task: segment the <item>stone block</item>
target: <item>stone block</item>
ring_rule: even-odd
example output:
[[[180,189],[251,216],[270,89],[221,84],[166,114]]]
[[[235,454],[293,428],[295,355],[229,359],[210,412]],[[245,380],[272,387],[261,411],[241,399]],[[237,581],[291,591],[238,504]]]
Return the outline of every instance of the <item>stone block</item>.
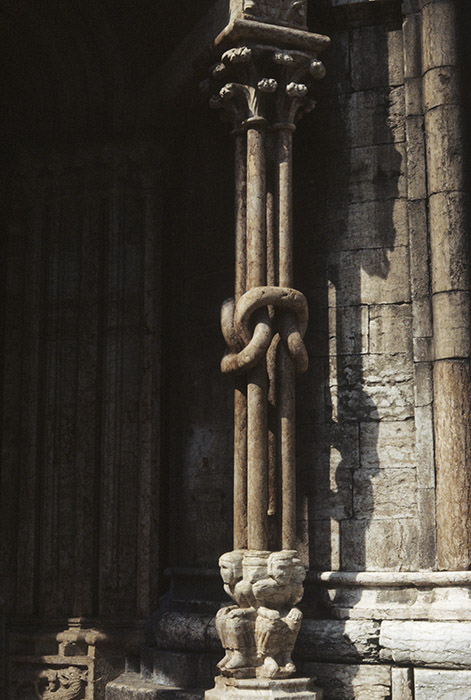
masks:
[[[362,469],[354,471],[353,484],[353,511],[356,519],[371,519],[410,518],[417,517],[417,497],[416,472],[415,468],[398,467],[394,469]]]
[[[372,353],[407,353],[412,351],[411,343],[412,329],[412,310],[410,304],[392,304],[390,305],[371,305],[369,308],[369,351]]]
[[[422,41],[423,51],[422,64],[424,73],[435,67],[454,65],[458,60],[458,44],[455,38],[455,3],[443,2],[433,2],[426,5],[422,11]]]
[[[433,398],[432,373],[431,362],[416,362],[414,366],[415,380],[414,392],[415,396],[415,404],[416,408],[429,406],[432,402]]]
[[[413,322],[413,342],[414,360],[417,362],[428,362],[433,360],[433,355],[428,353],[433,349],[432,310],[431,297],[413,298],[412,314]],[[432,344],[429,349],[427,344]]]
[[[223,655],[223,650],[216,654],[184,652],[177,652],[148,648],[144,648],[141,655],[141,663],[143,674],[156,684],[184,688],[211,688],[216,670],[216,665]]]
[[[317,689],[312,679],[308,678],[269,679],[265,678],[248,679],[228,678],[219,675],[215,680],[215,687],[205,693],[205,700],[284,700],[288,698],[295,700],[323,700],[322,690]]]
[[[428,268],[429,264],[428,219],[426,202],[424,200],[408,201],[407,206],[409,226],[410,246],[410,281],[413,299],[421,299],[428,298],[430,285]],[[428,332],[421,332],[414,330],[414,335],[431,335],[431,322],[429,321]],[[421,323],[425,324],[425,318]]]
[[[313,660],[334,661],[341,659],[346,662],[355,662],[361,660],[372,662],[378,659],[379,649],[379,622],[368,620],[323,620],[305,619],[302,624],[297,643],[296,651],[297,657],[309,661]]]
[[[406,15],[403,22],[404,69],[404,76],[406,85],[414,79],[420,79],[422,75],[421,44],[420,31],[420,15],[407,6],[407,3],[403,3],[403,14]]]
[[[325,232],[325,239],[324,248],[331,251],[352,250],[381,247],[389,250],[393,248],[408,245],[408,229],[407,208],[405,200],[399,199],[392,200],[382,200],[351,203],[327,208],[325,219],[321,222]]]
[[[328,518],[339,520],[352,517],[352,471],[347,469],[331,469],[329,473],[314,470],[309,476],[309,481],[306,485],[309,491],[313,492],[312,500],[313,516],[315,520],[324,520]]]
[[[410,301],[409,268],[408,248],[404,247],[397,247],[389,250],[384,248],[343,251],[335,255],[331,254],[329,261],[329,276],[336,288],[336,298],[338,306],[345,306],[366,304],[391,303],[402,303]]]
[[[468,214],[470,202],[470,198],[468,194],[460,192],[446,192],[432,195],[429,200],[430,218],[431,268],[432,290],[435,293],[452,290],[469,290],[469,267]]]
[[[401,197],[405,198],[407,194],[406,162],[405,145],[401,143],[359,147],[334,153],[330,157],[330,166],[327,173],[328,183],[328,196],[327,203],[336,205],[345,203],[371,201]]]
[[[338,307],[329,309],[329,313],[333,316],[333,323],[329,325],[329,343],[330,347],[334,346],[333,354],[337,355],[354,354],[364,354],[368,352],[368,308],[365,304],[360,306],[347,307]]]
[[[400,86],[395,88],[381,88],[338,95],[332,99],[329,105],[329,112],[331,116],[328,129],[329,142],[335,149],[363,147],[375,144],[383,144],[395,142],[401,142],[405,140],[404,116],[404,87]]]
[[[383,621],[381,625],[380,643],[381,649],[380,655],[382,660],[399,664],[423,665],[444,668],[471,668],[471,622],[436,622],[414,621]]]
[[[336,368],[337,384],[331,387],[332,394],[337,394],[339,421],[373,421],[384,420],[391,421],[404,420],[414,415],[413,399],[413,366],[409,359],[402,355],[385,355],[356,356],[346,356],[338,360]]]
[[[352,86],[354,90],[364,90],[374,87],[384,85],[396,86],[402,84],[404,79],[403,60],[402,31],[398,30],[389,30],[384,24],[355,28],[352,33],[351,57],[352,65]]]
[[[204,694],[204,690],[187,690],[178,688],[162,686],[142,678],[136,673],[124,673],[113,681],[107,684],[105,699],[108,700],[203,700]]]
[[[460,104],[460,77],[456,65],[447,65],[431,69],[425,73],[423,81],[424,91],[424,106],[427,111],[441,105],[454,104]]]
[[[471,697],[471,671],[453,671],[447,670],[415,669],[414,676],[415,700],[469,700]]]
[[[424,132],[424,119],[422,115],[408,116],[405,121],[406,131],[407,175],[408,197],[411,200],[424,199],[427,195]]]
[[[355,519],[342,521],[340,530],[341,562],[341,568],[348,571],[360,571],[367,570],[374,571],[415,570],[418,565],[419,525],[418,520],[410,518],[403,519],[396,518],[392,519]]]
[[[433,420],[433,415],[432,404],[422,406],[417,406],[415,410],[416,440],[417,462],[417,480],[418,488],[433,488],[435,484],[434,445]]]
[[[340,469],[352,470],[359,467],[359,430],[357,424],[341,424],[333,423],[319,424],[299,425],[297,429],[297,441],[300,446],[299,459],[301,463],[305,464],[307,478],[310,472],[330,473]]]
[[[330,519],[326,520],[316,520],[311,516],[310,550],[309,555],[310,565],[317,570],[337,570],[340,566],[340,530],[338,522]]]
[[[421,77],[405,80],[404,92],[405,98],[405,116],[411,116],[422,115],[422,81]]]
[[[470,328],[470,293],[466,291],[454,291],[435,294],[432,299],[432,304],[434,319],[434,339],[435,359],[462,358],[469,358],[471,349]]]
[[[421,569],[432,569],[436,564],[436,555],[437,551],[436,542],[436,493],[434,488],[419,488],[417,492],[417,500],[420,528],[419,537],[420,541],[419,550],[419,565]],[[434,473],[431,473],[431,478],[434,479]],[[458,612],[457,617],[460,617]]]
[[[426,113],[425,120],[427,156],[428,188],[430,194],[449,191],[466,191],[465,162],[465,152],[462,146],[463,123],[460,107],[455,105],[445,105]]]
[[[366,422],[360,424],[360,467],[371,470],[379,469],[410,468],[415,465],[415,443],[416,437],[415,422],[410,419],[405,421],[377,422]]]
[[[395,582],[391,581],[387,586],[383,580],[382,585],[360,585],[354,586],[342,585],[332,588],[321,589],[319,603],[324,613],[337,619],[409,620],[455,621],[458,617],[466,621],[471,619],[471,602],[469,586],[448,586],[434,585],[432,580],[405,584],[404,579],[399,586],[398,576]],[[422,574],[426,578],[428,574]]]
[[[317,684],[324,690],[324,700],[389,700],[391,690],[391,670],[389,666],[371,665],[358,665],[309,663],[304,666],[303,673],[312,674],[317,678]]]
[[[414,700],[413,693],[413,674],[412,669],[392,667],[391,670],[391,700]]]

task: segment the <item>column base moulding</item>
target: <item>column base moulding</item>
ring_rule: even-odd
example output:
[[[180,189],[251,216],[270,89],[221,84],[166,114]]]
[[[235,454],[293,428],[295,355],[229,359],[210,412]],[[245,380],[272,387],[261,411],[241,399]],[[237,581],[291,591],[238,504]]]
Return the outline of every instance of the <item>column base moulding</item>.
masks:
[[[303,700],[322,700],[322,691],[314,687],[314,679],[306,678],[272,679],[249,679],[225,678],[220,676],[215,678],[215,687],[205,693],[204,700]]]

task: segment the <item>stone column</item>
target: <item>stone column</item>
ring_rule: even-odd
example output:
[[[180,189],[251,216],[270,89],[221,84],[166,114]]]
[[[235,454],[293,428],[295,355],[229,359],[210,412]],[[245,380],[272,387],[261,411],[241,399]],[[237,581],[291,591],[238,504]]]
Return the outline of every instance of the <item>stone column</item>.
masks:
[[[469,197],[465,180],[464,151],[462,144],[463,126],[463,106],[459,69],[459,44],[457,34],[458,4],[453,0],[422,0],[423,92],[427,151],[428,193],[430,225],[431,275],[434,345],[434,417],[437,485],[437,550],[438,568],[452,570],[468,569],[471,564],[471,457],[470,288],[468,210]]]
[[[323,77],[325,70],[317,55],[329,44],[329,38],[305,31],[305,2],[259,2],[248,0],[231,4],[231,22],[213,44],[218,57],[207,85],[211,92],[211,106],[221,110],[225,119],[231,123],[235,140],[235,239],[236,245],[235,296],[223,303],[221,319],[228,350],[221,363],[222,372],[236,376],[234,426],[234,551],[221,555],[220,564],[225,591],[236,603],[220,610],[215,621],[225,651],[215,689],[207,693],[207,700],[230,692],[240,697],[261,692],[306,693],[319,698],[319,692],[311,690],[312,679],[289,680],[295,670],[291,657],[303,615],[295,606],[302,599],[305,571],[296,553],[295,415],[295,374],[306,370],[308,362],[303,340],[308,318],[307,302],[302,293],[293,288],[292,238],[292,136],[301,115],[315,106],[309,91],[314,80]]]

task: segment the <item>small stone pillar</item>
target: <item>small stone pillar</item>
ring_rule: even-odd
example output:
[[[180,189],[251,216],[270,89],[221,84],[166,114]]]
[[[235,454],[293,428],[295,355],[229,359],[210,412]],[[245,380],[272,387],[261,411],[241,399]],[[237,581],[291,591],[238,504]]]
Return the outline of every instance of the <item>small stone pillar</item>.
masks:
[[[311,84],[326,73],[318,55],[329,43],[328,37],[306,31],[306,1],[254,0],[232,2],[230,22],[213,43],[219,60],[213,68],[206,86],[211,94],[211,106],[221,110],[225,119],[231,123],[235,144],[235,296],[223,303],[221,321],[228,350],[221,363],[222,372],[235,376],[234,425],[234,551],[222,555],[219,562],[225,590],[235,603],[219,610],[215,623],[226,654],[218,664],[221,674],[205,700],[216,700],[221,694],[244,698],[254,695],[320,698],[320,692],[312,689],[312,679],[291,679],[296,670],[291,657],[303,616],[296,606],[303,596],[304,568],[296,552],[295,417],[295,374],[305,372],[308,361],[303,339],[309,317],[305,295],[293,288],[292,231],[292,140],[298,119],[315,106],[310,94]]]

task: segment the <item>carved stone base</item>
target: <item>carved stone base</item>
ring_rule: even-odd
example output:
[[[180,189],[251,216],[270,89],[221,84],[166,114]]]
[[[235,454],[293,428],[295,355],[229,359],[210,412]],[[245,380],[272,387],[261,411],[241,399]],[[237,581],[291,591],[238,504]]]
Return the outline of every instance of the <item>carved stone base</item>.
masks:
[[[322,700],[322,691],[314,687],[314,679],[310,678],[266,679],[241,679],[218,676],[215,680],[215,687],[205,693],[204,700]]]

